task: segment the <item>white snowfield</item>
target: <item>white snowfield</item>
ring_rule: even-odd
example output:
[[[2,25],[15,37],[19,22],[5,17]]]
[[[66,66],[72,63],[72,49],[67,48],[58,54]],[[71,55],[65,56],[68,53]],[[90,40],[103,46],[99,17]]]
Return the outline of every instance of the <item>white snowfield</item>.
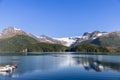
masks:
[[[69,46],[76,42],[76,39],[68,38],[53,38],[57,40],[67,42],[63,45],[68,46]]]

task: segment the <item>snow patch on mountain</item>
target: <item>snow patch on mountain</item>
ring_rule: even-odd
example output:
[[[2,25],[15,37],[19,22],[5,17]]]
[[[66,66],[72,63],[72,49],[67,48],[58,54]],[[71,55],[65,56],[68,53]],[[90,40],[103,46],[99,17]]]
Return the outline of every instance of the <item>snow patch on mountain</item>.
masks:
[[[45,35],[42,35],[38,37],[37,35],[37,39],[38,38],[40,42],[46,42],[56,44],[61,44],[62,45],[66,43],[67,42],[61,41],[60,41],[51,37]]]
[[[8,38],[12,37],[16,35],[28,35],[28,34],[20,29],[19,29],[15,27],[14,27],[11,26],[6,28],[1,32],[0,37],[0,38],[5,39],[3,38]]]
[[[66,42],[66,43],[62,45],[69,46],[70,46],[74,43],[75,43],[78,38],[80,38],[80,36],[75,36],[77,37],[73,37],[67,38],[68,37],[64,38],[53,38],[57,40]]]
[[[22,30],[21,29],[14,27],[13,26],[14,30],[18,31]]]

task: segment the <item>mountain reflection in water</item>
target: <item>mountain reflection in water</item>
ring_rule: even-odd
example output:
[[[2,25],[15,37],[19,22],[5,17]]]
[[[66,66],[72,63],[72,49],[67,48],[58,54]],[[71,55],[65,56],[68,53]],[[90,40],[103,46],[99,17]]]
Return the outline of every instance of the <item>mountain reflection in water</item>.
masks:
[[[93,58],[87,57],[73,57],[73,59],[76,63],[76,65],[77,65],[81,64],[85,69],[85,70],[89,71],[90,70],[94,70],[98,72],[105,70],[111,70],[109,69],[114,70],[115,70],[119,72],[120,70],[120,63],[116,62],[110,62],[106,61],[108,62],[104,61],[101,61]],[[116,60],[117,60],[117,59],[116,58]]]
[[[0,65],[14,64],[18,64],[18,68],[13,71],[9,73],[10,72],[0,72],[0,78],[1,80],[4,78],[8,78],[8,79],[9,80],[9,78],[17,78],[27,75],[30,75],[36,73],[47,73],[68,68],[77,68],[85,72],[85,71],[88,72],[93,71],[98,72],[107,71],[111,70],[112,71],[120,72],[120,56],[116,56],[102,55],[82,55],[78,54],[80,55],[72,54],[51,54],[47,55],[33,56],[0,56]],[[2,79],[1,78],[2,76]]]

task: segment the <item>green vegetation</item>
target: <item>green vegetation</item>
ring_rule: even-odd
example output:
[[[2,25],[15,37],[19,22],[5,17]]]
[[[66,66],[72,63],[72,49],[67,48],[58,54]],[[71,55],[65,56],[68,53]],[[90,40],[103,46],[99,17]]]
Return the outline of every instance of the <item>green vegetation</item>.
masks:
[[[78,45],[72,48],[71,47],[71,51],[80,52],[118,52],[118,50],[116,49],[104,47],[93,44],[80,44],[82,45]]]
[[[116,48],[120,49],[120,38],[118,37],[110,36],[112,37],[101,37],[96,39],[91,42],[93,44],[95,44],[101,46],[109,47]]]
[[[120,51],[112,47],[113,44],[117,45],[116,43],[112,42],[110,41],[112,40],[108,40],[105,38],[100,38],[96,39],[93,41],[88,41],[88,43],[82,43],[79,45],[77,45],[71,48],[66,47],[62,45],[58,44],[42,43],[31,37],[26,35],[16,35],[16,36],[9,38],[4,39],[0,39],[0,52],[27,52],[25,51],[30,52],[64,52],[68,51],[77,52],[116,52]],[[105,46],[106,44],[108,46]],[[94,44],[89,44],[92,43]],[[119,42],[118,44],[120,45]],[[117,41],[116,39],[115,41]],[[102,46],[103,44],[104,46]],[[97,44],[98,43],[100,44]],[[96,44],[98,45],[95,45]],[[108,47],[109,46],[111,47]]]
[[[120,34],[117,32],[113,32],[115,33],[110,33],[110,34],[106,36],[102,36],[93,40],[92,39],[84,41],[81,43],[78,44],[93,44],[99,46],[103,46],[101,47],[107,48],[108,52],[120,52],[119,48],[120,50],[120,35],[119,37]],[[101,51],[101,50],[100,49],[100,51]]]
[[[54,52],[52,51],[59,52],[64,51],[68,48],[67,47],[57,44],[42,43],[41,43],[35,39],[26,35],[17,35],[15,36],[10,38],[4,39],[0,39],[0,52],[22,52],[26,51],[26,50],[31,52],[35,51],[46,52]]]
[[[38,43],[30,45],[27,47],[29,52],[66,52],[64,51],[68,48],[67,47],[57,44],[43,43]]]

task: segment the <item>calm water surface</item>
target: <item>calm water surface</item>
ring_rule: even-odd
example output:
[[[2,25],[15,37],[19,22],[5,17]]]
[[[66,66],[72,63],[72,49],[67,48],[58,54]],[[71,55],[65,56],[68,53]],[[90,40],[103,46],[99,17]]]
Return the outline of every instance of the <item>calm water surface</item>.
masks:
[[[12,64],[16,64],[19,66],[14,71],[10,72],[0,72],[0,80],[120,80],[120,56],[104,55],[90,55],[72,54],[46,54],[48,55],[30,56],[0,56],[0,65],[5,66],[3,65]]]

